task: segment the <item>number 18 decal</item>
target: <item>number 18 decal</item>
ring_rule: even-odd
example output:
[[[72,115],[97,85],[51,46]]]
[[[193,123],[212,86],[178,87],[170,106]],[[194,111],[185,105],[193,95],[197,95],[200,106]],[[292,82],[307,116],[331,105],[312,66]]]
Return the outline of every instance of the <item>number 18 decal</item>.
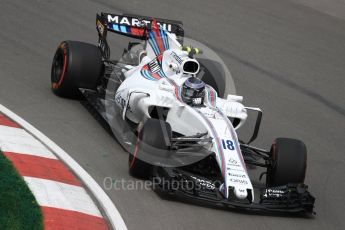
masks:
[[[235,149],[233,141],[229,140],[226,140],[222,139],[223,148],[225,149],[234,150]]]

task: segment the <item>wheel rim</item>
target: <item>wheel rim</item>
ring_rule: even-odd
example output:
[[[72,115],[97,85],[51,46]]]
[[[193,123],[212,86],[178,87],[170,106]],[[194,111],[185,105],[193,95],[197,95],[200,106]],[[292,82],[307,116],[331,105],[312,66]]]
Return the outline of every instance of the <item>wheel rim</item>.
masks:
[[[67,59],[66,50],[64,47],[60,47],[57,51],[54,57],[53,61],[51,78],[52,86],[53,89],[58,89],[61,84],[63,80],[66,71],[67,63]]]

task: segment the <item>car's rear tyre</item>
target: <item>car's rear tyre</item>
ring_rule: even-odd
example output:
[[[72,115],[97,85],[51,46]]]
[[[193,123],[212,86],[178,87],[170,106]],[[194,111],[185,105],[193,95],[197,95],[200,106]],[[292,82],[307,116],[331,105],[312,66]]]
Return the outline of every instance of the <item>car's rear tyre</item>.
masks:
[[[153,166],[151,163],[144,160],[148,160],[147,154],[154,154],[156,155],[163,154],[163,152],[168,150],[166,139],[171,140],[172,132],[170,124],[166,122],[155,119],[149,118],[145,123],[143,127],[139,132],[138,137],[135,148],[134,153],[129,154],[129,171],[131,175],[140,178],[147,179],[152,176]]]
[[[267,172],[266,183],[267,187],[271,187],[285,185],[289,183],[303,183],[305,178],[306,168],[307,154],[307,150],[305,144],[301,141],[295,139],[283,138],[277,138],[272,145],[270,153],[271,153],[271,157],[272,163],[270,167],[268,167]]]
[[[79,97],[80,95],[78,88],[95,89],[101,75],[102,67],[102,60],[101,53],[98,47],[94,45],[82,42],[74,41],[63,41],[57,49],[53,60],[51,72],[51,83],[52,91],[57,95],[62,97],[73,98]]]

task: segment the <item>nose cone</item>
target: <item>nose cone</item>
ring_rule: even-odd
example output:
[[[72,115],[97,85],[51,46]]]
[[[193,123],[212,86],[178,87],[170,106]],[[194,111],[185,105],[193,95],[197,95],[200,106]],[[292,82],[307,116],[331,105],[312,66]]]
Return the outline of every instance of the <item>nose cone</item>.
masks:
[[[247,189],[243,188],[235,188],[234,192],[236,197],[239,199],[246,199],[248,194],[247,191]]]

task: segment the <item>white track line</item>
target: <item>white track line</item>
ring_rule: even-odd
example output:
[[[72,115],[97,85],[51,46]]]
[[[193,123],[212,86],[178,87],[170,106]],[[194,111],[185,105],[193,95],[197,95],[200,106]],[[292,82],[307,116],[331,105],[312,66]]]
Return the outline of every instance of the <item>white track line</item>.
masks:
[[[0,104],[0,112],[1,112],[16,122],[40,141],[50,150],[54,153],[79,177],[95,197],[101,206],[109,220],[113,228],[119,230],[127,230],[127,227],[119,212],[109,197],[93,178],[72,158],[62,149],[56,144],[46,136],[23,119],[8,109],[4,106]]]

